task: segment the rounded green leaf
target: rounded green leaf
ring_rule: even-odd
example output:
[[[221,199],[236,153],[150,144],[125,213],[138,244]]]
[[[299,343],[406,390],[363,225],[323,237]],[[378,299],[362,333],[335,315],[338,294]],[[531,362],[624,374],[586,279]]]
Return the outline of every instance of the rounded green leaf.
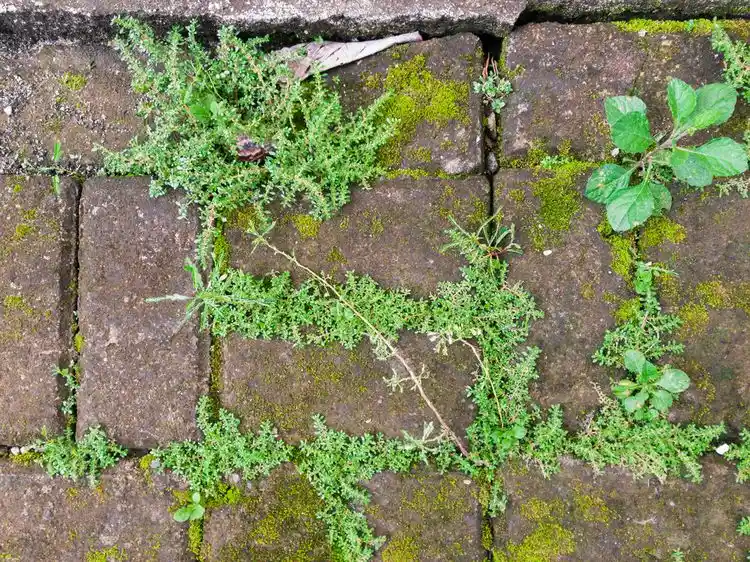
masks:
[[[606,203],[609,197],[616,189],[628,186],[633,171],[615,164],[604,164],[593,172],[586,184],[585,192],[585,196],[589,199],[599,203]]]
[[[710,185],[713,180],[713,175],[704,157],[693,148],[685,147],[678,147],[672,150],[671,160],[671,164],[675,177],[694,187],[704,187]]]
[[[626,379],[622,379],[617,383],[612,386],[613,393],[616,397],[620,399],[624,399],[630,396],[639,388],[638,384],[630,380]]]
[[[651,396],[650,401],[650,405],[655,409],[661,412],[666,412],[671,406],[673,402],[673,397],[671,393],[665,390],[656,390]]]
[[[741,174],[748,170],[748,157],[745,147],[739,143],[729,138],[723,137],[714,139],[697,148],[696,151],[702,155],[707,166],[714,176],[725,177]]]
[[[648,182],[654,199],[656,209],[660,209],[666,211],[670,210],[672,203],[672,197],[670,192],[663,184],[655,182]]]
[[[180,522],[184,522],[191,518],[192,510],[190,506],[184,506],[174,512],[173,517],[175,521]]]
[[[635,186],[619,190],[612,195],[607,205],[607,216],[610,226],[617,232],[627,231],[645,222],[653,213],[655,206],[655,202],[648,182],[643,182]]]
[[[646,105],[640,98],[632,96],[616,96],[605,99],[605,111],[607,121],[611,127],[621,118],[628,113],[637,112],[646,115]]]
[[[660,387],[672,393],[677,394],[682,392],[688,388],[690,383],[690,380],[687,374],[678,369],[668,367],[664,369],[661,377],[656,384]]]
[[[615,145],[625,152],[633,154],[643,152],[651,146],[654,141],[651,135],[649,121],[644,113],[636,112],[632,112],[624,115],[611,126],[611,133],[612,139]]]
[[[685,82],[675,78],[670,81],[667,88],[667,93],[668,103],[676,125],[678,125],[686,121],[696,108],[697,100],[697,96],[695,90]]]
[[[637,350],[627,350],[623,357],[623,362],[627,370],[635,374],[640,374],[647,360],[644,354]]]
[[[737,99],[737,91],[731,86],[724,83],[715,83],[701,87],[696,92],[696,108],[686,121],[682,129],[693,129],[698,130],[703,129],[726,122],[731,116],[734,111]]]
[[[194,504],[195,503],[200,503],[200,493],[197,492],[193,492],[191,497]]]
[[[642,384],[646,384],[653,381],[659,377],[659,370],[652,362],[646,361],[643,366],[642,370],[638,379]]]
[[[642,391],[637,394],[629,397],[623,400],[622,403],[624,407],[627,412],[631,413],[643,407],[648,399],[648,392]]]
[[[190,520],[195,520],[200,519],[204,516],[205,510],[205,509],[202,505],[198,504],[193,504],[193,507],[192,512],[190,516]]]

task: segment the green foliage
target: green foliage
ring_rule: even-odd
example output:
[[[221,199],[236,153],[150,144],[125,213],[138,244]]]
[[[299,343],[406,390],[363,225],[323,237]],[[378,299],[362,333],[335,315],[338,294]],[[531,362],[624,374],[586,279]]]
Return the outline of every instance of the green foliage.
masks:
[[[538,466],[544,476],[548,477],[560,471],[559,457],[566,453],[569,447],[569,440],[567,432],[563,425],[563,413],[560,405],[554,405],[548,410],[546,419],[540,421],[535,424],[530,434],[530,439],[525,443],[523,455],[526,460]]]
[[[188,203],[198,205],[204,226],[211,226],[229,217],[230,213],[252,204],[262,209],[274,199],[287,206],[302,197],[316,218],[328,218],[348,201],[351,186],[366,187],[385,171],[376,162],[378,151],[394,133],[395,122],[379,116],[387,96],[379,98],[371,106],[350,116],[344,113],[338,96],[318,73],[304,82],[298,79],[280,55],[263,52],[264,39],[241,40],[231,27],[220,28],[217,47],[209,53],[197,40],[195,22],[184,31],[174,28],[162,42],[156,38],[152,28],[131,18],[115,18],[114,23],[121,31],[114,43],[133,75],[133,89],[144,96],[139,110],[149,123],[145,138],[135,138],[126,150],[116,153],[104,150],[104,172],[115,175],[151,175],[151,194],[156,196],[176,187],[185,191]]]
[[[618,403],[610,398],[602,397],[602,408],[584,430],[575,436],[569,448],[573,454],[590,463],[598,470],[610,465],[625,467],[636,477],[652,475],[663,481],[669,476],[685,476],[696,482],[701,481],[701,466],[697,459],[710,448],[712,442],[724,433],[724,425],[699,427],[692,424],[683,426],[671,423],[660,417],[645,422],[631,418]]]
[[[193,492],[191,496],[191,501],[174,512],[173,517],[175,521],[180,522],[199,520],[204,517],[205,509],[201,503],[201,497],[199,492]]]
[[[313,441],[301,441],[296,462],[299,472],[304,473],[326,506],[317,516],[327,524],[330,543],[338,559],[356,562],[369,560],[376,549],[382,545],[385,539],[374,535],[364,515],[352,507],[368,505],[369,494],[359,483],[370,479],[376,474],[383,471],[406,472],[420,459],[416,449],[408,447],[398,440],[387,439],[380,435],[367,434],[360,436],[350,436],[343,432],[328,429],[322,417],[316,416],[313,420],[316,436]]]
[[[679,79],[672,79],[667,88],[667,98],[673,119],[673,130],[666,139],[652,137],[645,104],[640,98],[629,96],[609,97],[605,102],[605,110],[613,142],[619,150],[627,155],[643,155],[637,161],[630,156],[623,157],[623,165],[608,163],[596,169],[588,180],[585,193],[589,199],[606,205],[608,222],[616,232],[627,231],[644,223],[652,216],[658,216],[671,208],[671,194],[661,181],[662,170],[666,169],[678,179],[693,187],[704,187],[710,185],[715,177],[727,177],[741,174],[748,169],[748,158],[743,145],[729,138],[715,138],[698,147],[676,145],[679,140],[698,131],[726,122],[734,112],[737,96],[735,89],[725,83],[709,84],[695,90]],[[641,181],[631,186],[631,180],[637,171]]]
[[[742,443],[731,446],[729,451],[725,455],[726,458],[737,463],[737,474],[736,478],[738,482],[744,482],[750,480],[750,430],[744,428],[740,434]]]
[[[192,491],[207,499],[211,499],[220,495],[222,488],[222,479],[232,473],[239,472],[244,478],[249,480],[268,475],[273,468],[290,459],[291,449],[278,438],[275,430],[269,422],[262,423],[256,435],[247,435],[240,432],[240,420],[228,411],[221,408],[215,414],[211,401],[206,395],[199,399],[196,411],[197,425],[203,435],[203,439],[198,442],[189,440],[173,443],[165,448],[154,449],[151,453],[158,462],[158,470],[163,472],[166,468],[187,481]]]
[[[661,275],[675,275],[671,271],[657,267],[649,263],[637,262],[634,286],[639,299],[640,305],[628,319],[613,330],[607,330],[602,345],[593,355],[593,361],[599,365],[624,367],[623,358],[627,351],[634,350],[641,352],[648,360],[657,360],[666,353],[677,354],[682,352],[683,346],[674,341],[663,342],[664,338],[679,328],[681,322],[678,316],[663,314],[655,291],[654,282],[655,278]]]
[[[612,385],[613,394],[621,401],[623,408],[638,420],[654,420],[661,414],[665,414],[671,406],[675,398],[689,386],[690,380],[687,374],[680,370],[667,365],[660,368],[647,360],[644,354],[636,350],[628,350],[624,355],[623,362],[626,369],[635,376],[635,380],[623,379]]]
[[[495,113],[499,113],[501,109],[505,106],[505,99],[512,91],[512,86],[510,81],[501,74],[498,68],[497,62],[493,60],[490,67],[488,59],[488,64],[485,68],[482,75],[478,81],[473,82],[472,87],[474,92],[482,95],[485,104],[488,104]]]
[[[712,48],[722,55],[724,68],[723,76],[725,81],[737,89],[743,96],[745,101],[750,103],[750,44],[742,40],[732,41],[720,23],[714,22],[711,40]]]
[[[77,365],[72,365],[70,369],[56,369],[55,374],[63,378],[69,394],[60,406],[67,421],[66,427],[62,435],[49,437],[44,434],[42,438],[32,444],[31,448],[40,455],[35,459],[46,471],[51,476],[61,476],[75,481],[85,478],[91,487],[96,485],[103,471],[114,465],[127,454],[127,450],[108,439],[105,430],[98,426],[89,427],[80,440],[76,440],[76,402],[79,386]]]
[[[737,528],[737,533],[743,536],[750,536],[750,516],[745,516],[739,521]]]

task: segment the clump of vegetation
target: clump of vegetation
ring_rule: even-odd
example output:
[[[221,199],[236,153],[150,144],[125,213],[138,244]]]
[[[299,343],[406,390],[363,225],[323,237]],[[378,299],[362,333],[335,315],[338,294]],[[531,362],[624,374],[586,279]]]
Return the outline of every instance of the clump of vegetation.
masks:
[[[79,387],[77,366],[70,369],[58,369],[55,373],[63,378],[69,394],[61,405],[61,410],[66,418],[66,427],[62,435],[51,437],[45,436],[31,445],[30,449],[39,454],[35,459],[47,472],[51,476],[59,476],[76,481],[85,478],[91,487],[97,484],[103,470],[114,465],[127,454],[127,450],[109,439],[102,427],[96,426],[88,428],[80,441],[76,439],[76,398]]]
[[[737,533],[743,536],[750,536],[750,516],[745,516],[739,521],[737,528]]]
[[[744,429],[740,433],[742,443],[731,446],[729,450],[725,455],[726,458],[737,463],[737,482],[744,482],[750,479],[750,430]]]
[[[672,197],[663,182],[673,177],[692,187],[700,188],[710,185],[715,177],[727,177],[742,174],[748,169],[748,157],[743,145],[727,137],[716,138],[698,147],[676,145],[678,141],[695,132],[726,122],[733,114],[738,94],[732,86],[720,83],[706,85],[695,90],[680,79],[672,79],[667,87],[667,97],[674,123],[673,130],[668,136],[662,135],[652,136],[644,102],[639,97],[621,96],[606,98],[605,109],[613,142],[618,149],[627,155],[623,160],[623,165],[607,163],[595,170],[587,183],[585,194],[589,199],[606,205],[608,222],[616,232],[627,231],[644,223],[652,216],[658,216],[671,208]],[[634,173],[640,174],[640,183],[630,185]],[[641,155],[638,160],[628,155]]]
[[[367,187],[385,171],[377,162],[378,151],[395,132],[395,122],[380,115],[388,96],[377,99],[371,106],[352,115],[345,114],[337,95],[318,73],[304,82],[297,78],[281,56],[263,51],[264,38],[241,40],[233,29],[226,26],[219,31],[217,46],[211,53],[197,41],[195,22],[183,32],[175,27],[164,40],[157,39],[152,29],[132,18],[115,18],[114,23],[121,30],[114,43],[133,75],[133,89],[144,96],[139,111],[150,123],[145,137],[134,139],[128,148],[120,152],[104,151],[104,172],[113,175],[151,175],[151,195],[158,196],[175,187],[184,190],[188,203],[198,206],[204,226],[211,227],[227,219],[232,212],[253,205],[262,210],[274,199],[287,206],[302,197],[309,205],[313,217],[327,219],[349,201],[351,186]]]
[[[726,32],[720,23],[715,22],[712,30],[711,43],[714,50],[722,55],[724,68],[723,77],[726,82],[736,88],[743,96],[746,102],[750,103],[750,43],[741,40],[733,41]]]
[[[498,68],[497,61],[492,60],[490,66],[490,59],[488,56],[481,76],[478,81],[473,82],[472,87],[474,92],[482,95],[484,103],[489,106],[495,113],[499,113],[505,105],[505,99],[512,91],[512,86],[510,81],[501,74]]]
[[[221,495],[223,479],[236,471],[249,480],[268,475],[273,468],[290,459],[290,448],[280,440],[270,422],[262,423],[256,435],[247,435],[240,432],[240,420],[230,412],[221,408],[215,413],[210,398],[204,396],[199,400],[196,411],[197,425],[204,438],[198,442],[189,440],[173,443],[165,448],[155,449],[150,453],[158,463],[157,469],[161,472],[168,469],[189,483],[191,492],[199,494],[199,498],[213,499]]]
[[[624,355],[623,362],[626,369],[635,376],[636,380],[622,379],[612,386],[613,393],[620,400],[625,411],[631,414],[638,420],[652,420],[667,412],[676,396],[688,388],[690,380],[686,373],[669,365],[659,368],[645,358],[644,354],[636,350],[628,350]]]
[[[637,262],[634,283],[634,287],[639,299],[639,307],[631,312],[631,316],[613,330],[607,330],[602,345],[593,355],[593,361],[599,365],[625,367],[623,359],[627,351],[634,350],[643,354],[647,360],[656,360],[667,353],[676,354],[683,352],[683,346],[675,341],[664,342],[663,339],[680,327],[681,321],[679,317],[662,313],[654,285],[655,278],[661,275],[675,275],[670,271],[649,263]]]

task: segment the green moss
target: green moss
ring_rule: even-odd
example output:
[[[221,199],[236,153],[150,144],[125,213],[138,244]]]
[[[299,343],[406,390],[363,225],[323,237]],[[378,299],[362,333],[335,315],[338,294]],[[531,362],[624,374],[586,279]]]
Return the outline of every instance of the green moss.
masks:
[[[73,346],[76,352],[80,354],[84,347],[85,343],[85,339],[82,333],[80,331],[75,334],[73,341]]]
[[[539,200],[539,208],[530,225],[533,248],[539,251],[555,246],[561,241],[562,235],[570,229],[572,221],[581,208],[581,195],[577,185],[577,181],[581,175],[591,170],[594,164],[583,162],[573,161],[556,167],[551,177],[542,177],[531,185],[532,194]]]
[[[581,285],[580,293],[583,298],[587,300],[592,300],[596,295],[593,283],[589,282],[586,282]]]
[[[468,122],[469,82],[465,81],[442,80],[434,76],[426,67],[427,56],[420,54],[408,60],[391,66],[382,82],[378,79],[378,85],[393,93],[384,106],[383,113],[385,117],[396,119],[400,122],[396,134],[381,150],[380,157],[383,164],[389,167],[397,167],[401,164],[403,150],[413,138],[419,124],[425,121],[437,127],[444,127],[451,121]],[[365,87],[374,87],[375,81],[370,75],[364,79]]]
[[[686,237],[686,231],[684,227],[666,217],[654,217],[647,221],[641,233],[639,240],[639,247],[644,250],[648,248],[658,246],[667,241],[674,243],[681,243]]]
[[[34,314],[34,310],[21,295],[9,295],[3,298],[3,305],[6,310],[11,311],[19,311],[28,316],[32,316]]]
[[[389,540],[382,552],[382,562],[420,562],[420,546],[413,537],[407,536]]]
[[[492,527],[487,519],[483,519],[482,524],[482,545],[484,549],[488,551],[492,550],[493,544],[493,534]]]
[[[682,324],[680,328],[680,338],[693,336],[697,336],[705,332],[709,323],[709,314],[704,305],[693,303],[688,303],[681,307],[677,313],[678,317],[682,320]]]
[[[420,168],[398,168],[400,169],[391,170],[386,173],[386,177],[389,179],[393,179],[401,177],[408,177],[414,179],[418,179],[428,177],[431,175],[428,171]]]
[[[417,147],[408,151],[408,157],[415,161],[420,162],[427,163],[432,161],[432,153],[430,149],[426,147]]]
[[[75,73],[65,72],[60,80],[60,84],[65,87],[71,91],[79,91],[83,89],[87,84],[87,79],[84,75]]]
[[[541,522],[559,518],[562,514],[564,510],[564,506],[560,500],[556,500],[548,502],[537,498],[532,498],[520,505],[520,512],[522,517],[531,521]]]
[[[623,301],[614,313],[614,317],[618,324],[623,324],[636,317],[637,313],[641,307],[640,299],[637,297]]]
[[[35,451],[29,451],[15,455],[9,456],[11,463],[22,466],[29,466],[36,462],[37,460],[41,459],[41,454]]]
[[[636,33],[642,31],[651,34],[678,33],[689,33],[695,35],[706,36],[711,34],[713,25],[712,21],[708,19],[695,19],[683,21],[665,20],[656,20],[636,18],[626,21],[614,22],[615,26],[622,31]],[[721,25],[729,32],[737,36],[747,40],[750,36],[750,26],[747,21],[739,20],[720,20]]]
[[[726,283],[718,279],[698,284],[695,289],[695,292],[702,304],[717,309],[738,309],[743,310],[750,316],[750,282]]]
[[[144,480],[149,488],[153,487],[153,481],[151,465],[155,458],[153,454],[147,454],[140,458],[138,463],[139,469],[143,476]]]
[[[257,229],[264,222],[264,217],[258,208],[252,205],[251,205],[233,213],[227,222],[228,226],[245,231]]]
[[[610,247],[611,258],[610,267],[612,271],[618,275],[629,284],[632,282],[632,277],[637,253],[632,235],[623,235],[614,233],[605,217],[596,228],[604,240]]]
[[[326,261],[333,264],[338,264],[345,265],[348,261],[344,255],[338,247],[333,247],[330,251],[326,257]]]
[[[226,237],[222,232],[218,232],[214,237],[213,245],[213,252],[216,257],[216,261],[223,270],[226,270],[229,266],[231,258],[231,246]]]
[[[214,337],[212,340],[210,350],[210,387],[212,391],[217,393],[222,390],[222,375],[223,353],[223,348],[222,339],[218,337]]]
[[[86,555],[86,562],[116,562],[125,561],[129,558],[124,550],[114,546],[108,548],[94,551],[89,551]]]
[[[552,562],[558,560],[562,556],[570,555],[575,552],[574,534],[557,523],[542,523],[530,534],[525,537],[519,545],[511,542],[507,545],[508,557],[505,559],[509,562]]]
[[[509,198],[518,204],[522,204],[525,201],[526,197],[525,191],[522,189],[511,189],[508,193]]]
[[[606,503],[602,498],[590,495],[583,494],[576,490],[573,497],[575,514],[577,518],[587,522],[609,524],[612,519],[616,518],[616,513],[608,507]]]
[[[187,536],[188,540],[188,549],[196,558],[199,562],[204,559],[202,553],[203,549],[204,527],[204,522],[202,518],[198,520],[191,520],[189,523]]]
[[[302,239],[313,239],[318,236],[321,223],[322,222],[309,215],[301,214],[295,214],[290,217],[291,220]]]

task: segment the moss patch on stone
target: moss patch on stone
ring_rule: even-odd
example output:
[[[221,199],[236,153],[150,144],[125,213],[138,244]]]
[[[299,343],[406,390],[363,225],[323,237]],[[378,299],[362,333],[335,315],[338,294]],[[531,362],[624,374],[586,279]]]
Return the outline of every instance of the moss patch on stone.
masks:
[[[75,92],[82,90],[86,86],[88,82],[87,78],[82,74],[67,72],[60,78],[60,84],[69,90]]]
[[[399,122],[396,134],[380,151],[380,160],[386,167],[397,167],[401,164],[403,150],[413,138],[420,123],[427,122],[438,127],[445,127],[451,120],[469,124],[468,103],[470,91],[468,81],[443,80],[435,76],[426,68],[427,56],[422,53],[409,59],[391,66],[384,77],[377,74],[369,74],[363,78],[365,87],[383,89],[391,92],[391,96],[384,105],[383,112],[384,117],[395,119]],[[427,159],[423,151],[421,161],[431,160],[431,153]]]
[[[506,552],[494,551],[492,556],[496,562],[551,562],[559,559],[559,557],[575,553],[575,542],[573,533],[560,524],[559,519],[562,515],[563,507],[561,500],[548,502],[533,498],[522,504],[520,510],[521,514],[524,518],[537,523],[536,528],[519,543],[509,542],[506,546]]]
[[[641,233],[638,241],[639,247],[643,250],[660,245],[666,241],[674,243],[681,243],[686,237],[686,229],[681,225],[673,221],[667,217],[655,217],[647,221]]]
[[[633,236],[629,235],[618,234],[614,232],[605,218],[600,223],[597,228],[602,238],[610,246],[611,260],[610,267],[612,271],[618,275],[630,285],[632,282],[632,277],[637,253]]]
[[[86,562],[115,562],[126,561],[130,558],[124,550],[115,546],[99,550],[89,551],[86,555]]]
[[[313,239],[318,236],[321,223],[322,222],[309,215],[301,214],[296,214],[287,217],[292,222],[298,233],[302,239]]]
[[[706,307],[700,304],[691,302],[686,304],[679,309],[677,313],[678,317],[683,321],[679,331],[680,338],[697,336],[705,332],[709,323],[709,315]]]
[[[627,21],[612,22],[621,31],[635,33],[644,31],[649,34],[686,33],[702,36],[711,35],[713,24],[712,20],[702,18],[682,21],[668,20],[658,20],[635,18]],[[750,23],[743,20],[720,20],[719,23],[730,33],[746,40],[750,38]]]
[[[717,278],[710,281],[701,283],[695,286],[695,294],[703,305],[716,309],[739,309],[750,315],[750,282],[741,282],[729,283]]]

